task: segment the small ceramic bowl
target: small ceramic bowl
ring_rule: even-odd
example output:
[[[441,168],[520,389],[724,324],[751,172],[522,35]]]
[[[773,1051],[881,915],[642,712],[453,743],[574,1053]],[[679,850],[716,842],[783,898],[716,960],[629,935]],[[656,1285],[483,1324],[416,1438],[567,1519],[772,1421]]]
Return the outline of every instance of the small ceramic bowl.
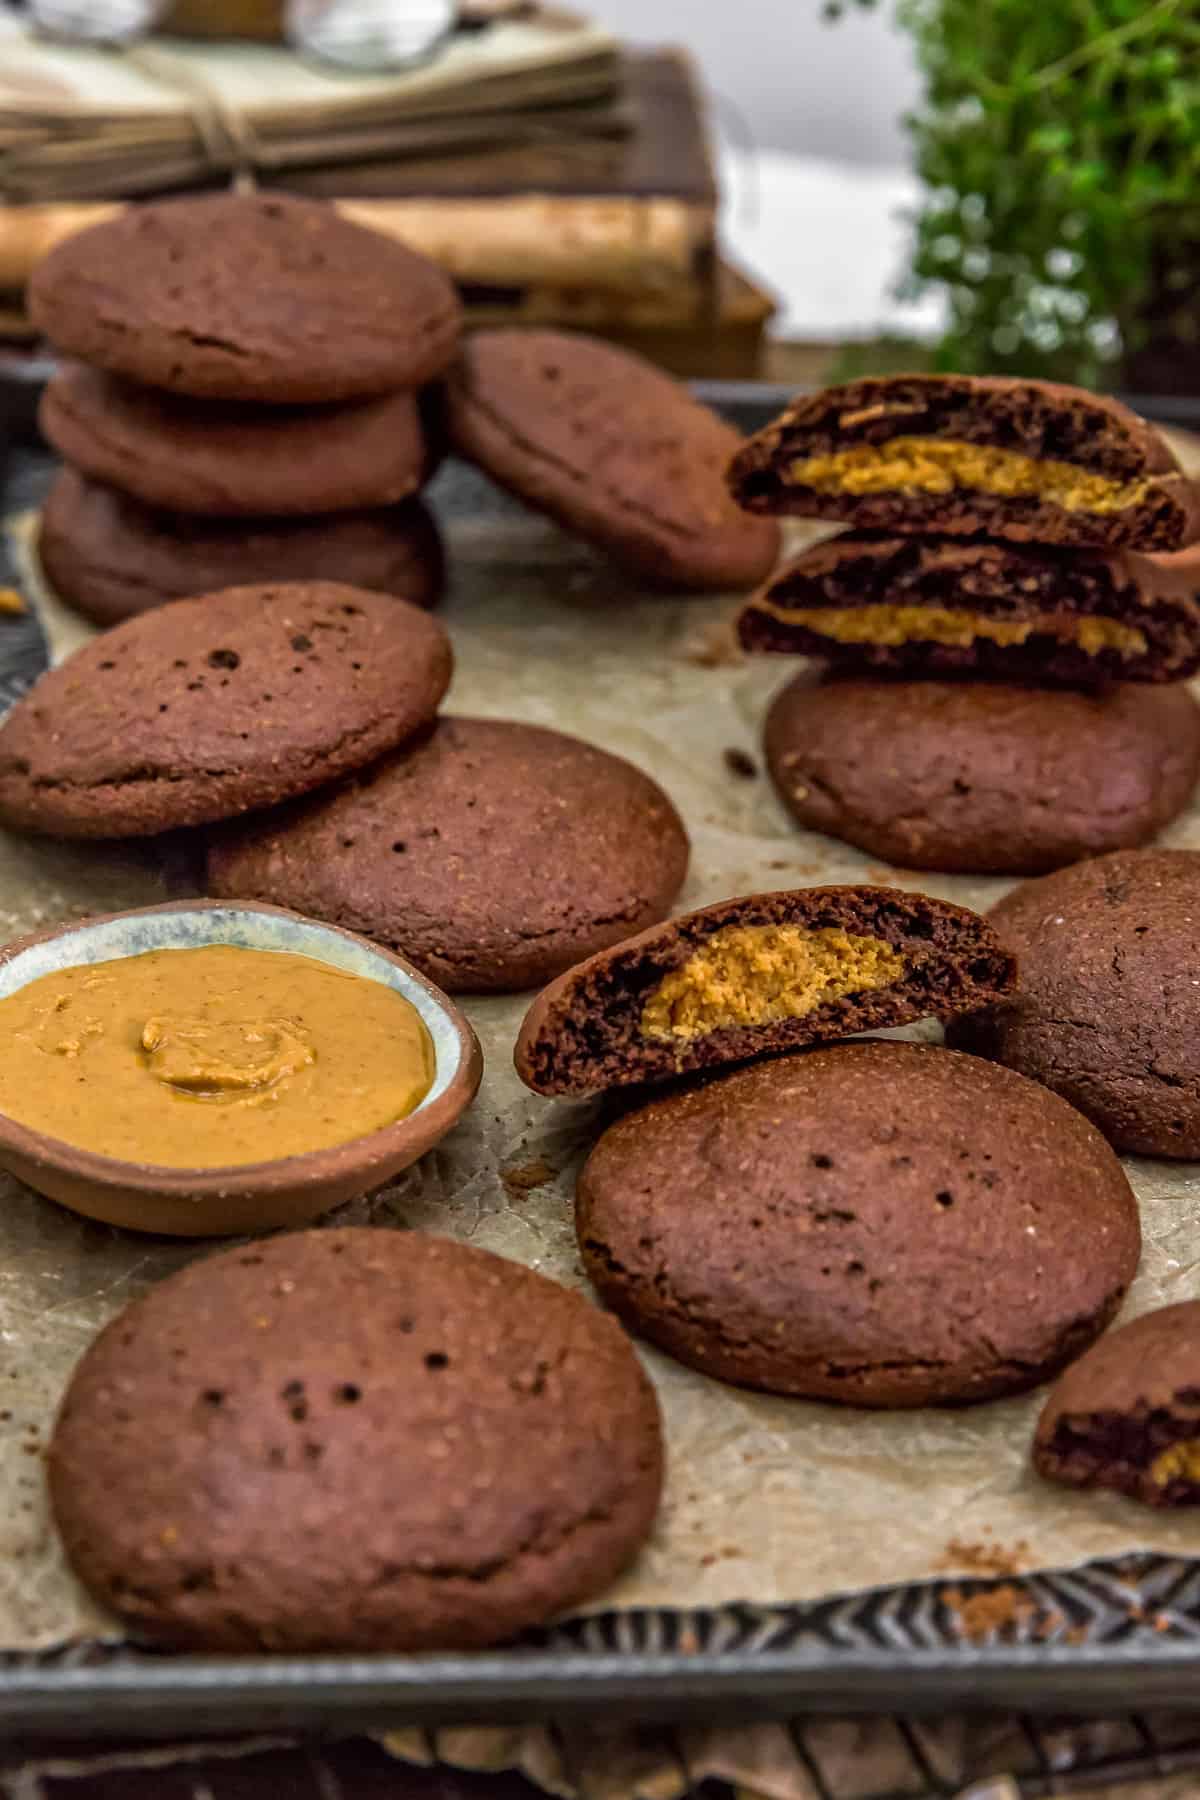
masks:
[[[27,937],[0,948],[0,998],[8,997],[35,979],[61,969],[159,950],[227,945],[300,954],[393,988],[417,1009],[433,1041],[436,1073],[429,1092],[411,1114],[391,1125],[335,1147],[259,1163],[193,1170],[131,1162],[94,1153],[26,1127],[0,1113],[0,1165],[32,1188],[79,1213],[125,1228],[188,1237],[216,1236],[303,1225],[338,1204],[377,1188],[412,1164],[450,1131],[475,1097],[482,1074],[482,1053],[472,1027],[451,1000],[404,959],[354,934],[269,905],[192,900],[86,920]]]

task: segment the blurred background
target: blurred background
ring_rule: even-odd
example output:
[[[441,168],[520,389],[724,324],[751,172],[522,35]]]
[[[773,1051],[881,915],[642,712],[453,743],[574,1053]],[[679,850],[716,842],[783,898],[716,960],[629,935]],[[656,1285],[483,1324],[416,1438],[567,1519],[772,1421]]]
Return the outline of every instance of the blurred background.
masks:
[[[50,244],[111,207],[154,194],[229,183],[285,186],[333,199],[438,258],[459,280],[472,321],[572,324],[634,346],[680,374],[799,382],[911,364],[1043,374],[1160,398],[1159,415],[1192,417],[1200,404],[1200,20],[1194,0],[1005,0],[745,0],[735,9],[678,0],[595,0],[585,9],[500,0],[0,0],[0,330],[15,344],[27,333],[20,296],[31,265]]]

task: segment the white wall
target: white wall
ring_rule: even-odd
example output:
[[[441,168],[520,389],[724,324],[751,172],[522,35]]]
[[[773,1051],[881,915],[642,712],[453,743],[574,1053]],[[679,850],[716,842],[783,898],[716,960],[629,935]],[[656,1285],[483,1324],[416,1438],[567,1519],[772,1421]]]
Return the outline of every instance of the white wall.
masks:
[[[758,144],[866,163],[895,164],[909,160],[900,116],[913,105],[919,91],[908,42],[891,24],[892,0],[881,0],[878,9],[866,14],[853,8],[836,27],[822,22],[820,0],[588,0],[586,9],[595,19],[637,44],[674,43],[686,45],[696,57],[714,94],[736,108]],[[718,108],[718,118],[723,134],[733,130]]]

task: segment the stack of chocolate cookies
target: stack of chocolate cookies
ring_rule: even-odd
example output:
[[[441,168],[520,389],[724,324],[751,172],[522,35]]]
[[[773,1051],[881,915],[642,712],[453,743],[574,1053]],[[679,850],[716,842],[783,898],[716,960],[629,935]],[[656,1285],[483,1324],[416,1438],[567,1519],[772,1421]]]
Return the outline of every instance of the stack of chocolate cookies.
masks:
[[[438,433],[421,391],[455,356],[461,312],[454,285],[427,260],[313,202],[279,196],[223,196],[140,207],[71,239],[42,262],[31,285],[30,306],[38,327],[68,361],[49,383],[41,413],[42,432],[66,460],[44,511],[39,551],[50,582],[65,600],[99,624],[110,625],[163,601],[248,584],[332,579],[431,606],[441,591],[443,558],[435,524],[416,497],[439,460]]]
[[[1050,383],[950,375],[866,379],[800,399],[736,455],[729,474],[733,495],[750,513],[831,520],[849,529],[812,547],[749,601],[738,622],[746,649],[820,658],[824,673],[802,675],[777,696],[766,723],[766,756],[780,795],[798,820],[896,865],[953,872],[1039,874],[1099,853],[1149,842],[1185,806],[1200,771],[1200,711],[1183,683],[1200,668],[1200,504],[1164,440],[1118,402]]]

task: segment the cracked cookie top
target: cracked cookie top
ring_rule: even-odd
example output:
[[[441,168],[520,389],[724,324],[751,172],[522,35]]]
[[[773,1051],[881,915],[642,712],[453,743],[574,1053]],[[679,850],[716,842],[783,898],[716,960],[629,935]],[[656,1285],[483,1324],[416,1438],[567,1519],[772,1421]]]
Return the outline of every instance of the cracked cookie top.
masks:
[[[1027,1074],[1061,1094],[1096,1124],[1119,1150],[1132,1154],[1185,1159],[1200,1157],[1200,854],[1186,849],[1128,849],[1080,863],[1012,890],[989,915],[1000,939],[1019,957],[1020,989],[1001,1004],[955,1022],[953,1041]]]
[[[401,600],[336,584],[314,582],[230,589],[157,607],[92,640],[38,682],[0,724],[0,820],[18,829],[75,837],[132,837],[222,819],[292,797],[367,764],[430,722],[449,681],[453,659],[447,634],[429,615]]]
[[[270,900],[366,934],[399,950],[448,991],[514,991],[538,985],[584,958],[664,917],[686,876],[689,845],[682,822],[666,794],[633,764],[565,734],[518,722],[447,717],[425,738],[339,788],[215,837],[209,853],[207,890],[222,898]]]
[[[394,240],[355,224],[321,201],[276,195],[221,194],[136,206],[69,238],[41,262],[30,284],[29,305],[37,326],[59,351],[150,386],[199,397],[289,403],[335,401],[415,387],[437,375],[455,353],[462,313],[453,283],[438,267]]]
[[[323,1230],[279,1236],[192,1263],[119,1313],[83,1356],[61,1407],[48,1460],[53,1509],[71,1562],[84,1583],[138,1631],[180,1647],[235,1651],[401,1651],[481,1647],[513,1636],[603,1589],[631,1559],[652,1527],[662,1480],[662,1437],[655,1394],[620,1326],[581,1296],[516,1263],[457,1241],[380,1228]]]
[[[634,1329],[682,1361],[723,1380],[789,1395],[883,1407],[972,1402],[1032,1387],[1082,1351],[1111,1319],[1137,1268],[1141,1240],[1136,1203],[1120,1164],[1099,1133],[1057,1097],[1004,1069],[932,1046],[868,1040],[759,1063],[653,1102],[609,1126],[580,1174],[575,1222],[585,1267],[606,1302]]]

